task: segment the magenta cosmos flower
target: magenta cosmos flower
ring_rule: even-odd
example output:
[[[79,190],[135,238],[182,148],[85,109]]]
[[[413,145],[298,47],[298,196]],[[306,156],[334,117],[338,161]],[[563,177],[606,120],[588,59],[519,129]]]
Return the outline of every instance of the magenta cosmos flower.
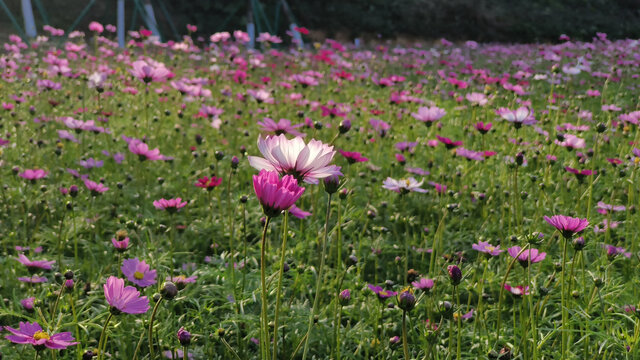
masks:
[[[333,175],[342,176],[339,166],[329,164],[332,160],[335,154],[334,147],[313,139],[307,144],[299,137],[289,140],[283,135],[269,136],[265,138],[259,137],[258,142],[258,147],[264,158],[252,156],[247,157],[251,166],[259,170],[275,171],[283,175],[290,175],[300,182],[304,181],[305,183],[317,184],[319,180]]]
[[[24,265],[30,270],[35,270],[40,269],[47,270],[51,270],[51,265],[55,263],[55,260],[49,261],[39,260],[41,261],[34,261],[30,260],[23,254],[19,254],[19,256],[17,259],[20,263]]]
[[[131,286],[124,287],[124,279],[121,279],[111,275],[107,280],[107,283],[103,285],[105,298],[111,307],[111,313],[118,313],[122,312],[130,314],[139,314],[146,313],[149,309],[149,302],[146,296],[140,297],[140,292]]]
[[[262,132],[272,132],[276,135],[287,134],[294,136],[304,137],[307,135],[297,130],[297,129],[305,125],[301,124],[292,125],[290,120],[286,119],[281,119],[277,122],[270,118],[265,117],[262,121],[257,123],[259,125]]]
[[[7,335],[5,338],[10,341],[17,344],[32,344],[36,350],[41,350],[45,348],[60,350],[77,344],[70,332],[65,332],[53,334],[49,334],[43,330],[41,326],[36,322],[32,323],[24,322],[19,322],[19,329],[15,329],[8,326],[5,327],[6,330],[12,333],[12,335]]]
[[[351,152],[342,150],[338,150],[341,155],[346,159],[349,164],[353,164],[357,162],[365,162],[369,160],[368,158],[364,157],[361,153],[357,152]]]
[[[472,245],[472,249],[492,256],[497,256],[505,250],[500,250],[500,246],[494,246],[489,243],[490,242],[479,241],[479,243],[475,244]]]
[[[129,151],[139,156],[140,161],[149,160],[151,161],[160,160],[164,158],[160,153],[159,149],[157,148],[150,150],[147,144],[139,140],[135,139],[129,142]]]
[[[157,210],[165,210],[170,213],[174,213],[188,204],[185,200],[184,203],[180,197],[179,197],[172,199],[166,199],[162,198],[158,200],[153,201],[153,204]]]
[[[378,299],[382,301],[383,300],[397,295],[397,292],[386,290],[379,286],[371,285],[373,284],[368,284],[368,288],[377,295]]]
[[[537,249],[531,248],[524,251],[520,254],[522,248],[518,246],[516,246],[506,249],[511,257],[516,258],[523,267],[527,267],[529,263],[535,263],[540,262],[546,258],[546,253],[541,252]]]
[[[41,179],[45,177],[50,173],[41,169],[26,169],[26,170],[18,175],[19,176],[27,180],[35,181],[36,180]]]
[[[129,237],[126,237],[122,240],[117,240],[116,238],[112,238],[111,240],[114,247],[117,251],[122,252],[126,251],[129,245],[130,239]]]
[[[122,273],[126,276],[128,280],[141,287],[146,287],[152,285],[156,283],[156,270],[150,270],[149,266],[146,262],[138,260],[138,257],[133,259],[125,259],[122,264],[121,269]]]
[[[389,177],[383,181],[383,188],[402,194],[406,194],[410,192],[417,192],[424,193],[428,190],[420,188],[424,181],[418,182],[415,178],[411,177],[404,179],[396,180],[390,177]]]
[[[222,178],[220,178],[213,176],[210,178],[206,176],[200,178],[195,184],[196,187],[198,187],[208,190],[206,191],[210,191],[214,189],[222,183]]]
[[[426,126],[430,127],[435,121],[437,121],[446,115],[446,111],[436,106],[430,107],[420,107],[417,113],[410,114],[417,120],[423,122]]]
[[[269,171],[262,169],[259,174],[253,176],[253,180],[254,190],[263,208],[264,213],[269,217],[277,217],[282,211],[290,209],[306,190],[302,187],[298,186],[296,179],[290,175],[285,175],[281,180],[276,171]]]
[[[452,149],[458,146],[462,145],[462,141],[452,141],[451,139],[437,135],[436,134],[436,138],[437,138],[439,142],[443,143],[447,149]]]
[[[572,217],[561,215],[554,215],[551,217],[544,216],[544,220],[549,224],[553,226],[560,231],[565,239],[571,238],[574,234],[582,232],[589,224],[587,219],[574,218]]]

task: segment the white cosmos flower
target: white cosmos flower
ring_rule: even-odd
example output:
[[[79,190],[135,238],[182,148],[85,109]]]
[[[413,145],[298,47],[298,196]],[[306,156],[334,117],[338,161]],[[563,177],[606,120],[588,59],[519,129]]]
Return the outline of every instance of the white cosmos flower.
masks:
[[[265,138],[259,137],[258,142],[258,148],[264,157],[249,156],[248,159],[251,166],[259,170],[277,171],[282,175],[293,175],[299,182],[303,181],[312,184],[317,184],[319,180],[333,175],[342,176],[339,166],[329,164],[332,160],[335,154],[332,146],[325,144],[320,141],[313,139],[307,144],[299,136],[289,140],[283,134],[276,136],[268,136]]]
[[[401,194],[405,194],[412,191],[424,193],[428,191],[427,190],[420,188],[424,180],[418,182],[415,178],[411,177],[407,179],[403,179],[397,180],[390,177],[383,181],[383,188],[394,191]]]

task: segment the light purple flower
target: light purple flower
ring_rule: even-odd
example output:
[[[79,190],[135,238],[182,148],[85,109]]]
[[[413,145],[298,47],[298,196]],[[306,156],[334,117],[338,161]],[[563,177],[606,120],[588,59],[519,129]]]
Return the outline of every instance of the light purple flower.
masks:
[[[141,287],[146,287],[155,284],[157,275],[156,270],[150,270],[149,266],[146,262],[138,260],[138,257],[133,259],[125,259],[122,264],[121,269],[122,273],[126,276],[128,280]]]

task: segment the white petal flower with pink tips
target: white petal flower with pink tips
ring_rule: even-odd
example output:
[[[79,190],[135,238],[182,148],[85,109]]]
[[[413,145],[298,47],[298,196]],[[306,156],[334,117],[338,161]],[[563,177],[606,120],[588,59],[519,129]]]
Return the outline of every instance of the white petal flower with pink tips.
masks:
[[[282,175],[291,175],[295,177],[298,182],[304,182],[312,184],[317,184],[319,180],[334,175],[341,176],[340,166],[330,165],[335,153],[332,146],[325,144],[320,141],[313,139],[307,144],[299,136],[289,140],[282,134],[277,136],[268,136],[265,138],[260,137],[258,140],[258,148],[264,157],[249,156],[248,159],[251,166],[259,170],[276,171]]]

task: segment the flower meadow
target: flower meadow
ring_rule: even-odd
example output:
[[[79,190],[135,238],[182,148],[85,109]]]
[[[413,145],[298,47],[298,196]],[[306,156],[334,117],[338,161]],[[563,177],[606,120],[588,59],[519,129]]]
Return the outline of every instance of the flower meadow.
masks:
[[[1,213],[0,350],[3,359],[534,359],[632,359],[640,357],[640,326],[638,260],[640,132],[639,88],[640,44],[637,40],[610,40],[601,32],[588,43],[562,36],[556,44],[490,44],[441,42],[404,47],[384,43],[359,48],[329,39],[303,47],[269,34],[261,34],[255,51],[247,46],[250,37],[241,31],[161,43],[145,30],[130,32],[126,49],[117,48],[112,27],[94,23],[85,34],[46,27],[47,34],[28,43],[12,35],[2,56],[0,130]]]

